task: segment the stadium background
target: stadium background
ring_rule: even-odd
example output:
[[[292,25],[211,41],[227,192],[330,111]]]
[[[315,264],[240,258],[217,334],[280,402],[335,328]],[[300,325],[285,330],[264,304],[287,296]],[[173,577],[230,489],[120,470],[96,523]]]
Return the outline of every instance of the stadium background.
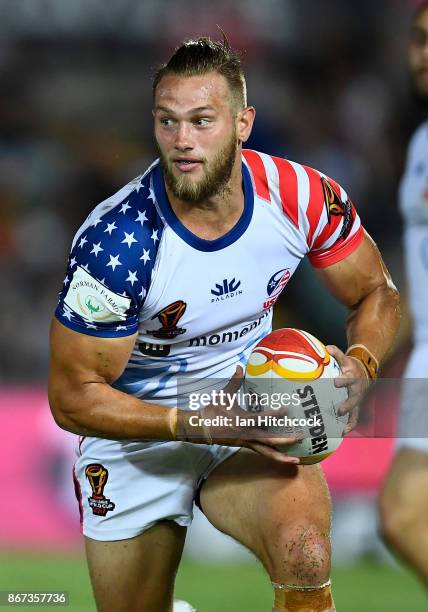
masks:
[[[163,0],[13,0],[0,0],[0,419],[2,432],[0,450],[0,590],[69,590],[72,610],[92,610],[70,477],[74,437],[57,429],[51,420],[46,402],[47,340],[49,322],[63,277],[71,237],[93,206],[140,173],[155,156],[152,133],[150,72],[183,37],[205,34],[218,37],[217,23],[224,29],[233,45],[243,50],[249,97],[259,113],[249,146],[314,166],[341,182],[350,193],[367,229],[376,239],[400,289],[405,292],[402,272],[401,225],[397,211],[396,192],[408,137],[422,117],[408,99],[404,54],[409,12],[418,2],[387,0],[348,2],[341,0],[244,0],[208,2]],[[427,600],[416,580],[394,563],[378,540],[374,506],[377,490],[391,456],[391,439],[366,439],[359,437],[345,441],[338,454],[324,463],[334,497],[335,588],[338,610],[380,612],[427,610]],[[269,610],[269,585],[257,563],[231,542],[219,537],[197,515],[178,582],[178,593],[193,602],[201,612]],[[276,326],[302,327],[330,343],[344,344],[344,311],[325,294],[308,266],[302,266],[277,307]],[[399,377],[409,348],[407,315],[401,336],[384,374]],[[384,416],[393,424],[397,395],[392,392],[381,403]]]

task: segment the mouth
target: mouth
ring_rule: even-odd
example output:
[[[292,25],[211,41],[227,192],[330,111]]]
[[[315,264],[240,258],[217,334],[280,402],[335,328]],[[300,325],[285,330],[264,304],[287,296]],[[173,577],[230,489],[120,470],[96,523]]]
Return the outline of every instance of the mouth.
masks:
[[[196,168],[203,163],[199,160],[190,158],[179,158],[174,160],[174,165],[182,172],[189,172]]]

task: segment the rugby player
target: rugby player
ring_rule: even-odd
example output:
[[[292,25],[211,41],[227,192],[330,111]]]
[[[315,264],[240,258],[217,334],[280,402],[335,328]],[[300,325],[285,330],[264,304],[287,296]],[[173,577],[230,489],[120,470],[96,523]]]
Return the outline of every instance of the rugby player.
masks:
[[[424,121],[417,129],[409,143],[406,165],[399,192],[400,206],[405,228],[404,248],[409,296],[413,319],[414,346],[404,374],[397,448],[397,452],[380,496],[380,521],[385,540],[398,554],[412,566],[428,587],[428,518],[426,510],[428,506],[428,412],[427,408],[428,340],[428,121]],[[412,18],[408,51],[408,63],[414,97],[424,108],[428,110],[428,2],[423,2],[416,10]]]
[[[202,38],[184,42],[156,73],[153,85],[154,134],[160,157],[145,172],[95,208],[75,235],[64,283],[51,332],[52,353],[49,392],[52,411],[59,426],[81,436],[75,468],[76,490],[80,501],[89,570],[98,609],[107,612],[137,610],[151,612],[172,610],[174,580],[195,501],[215,527],[242,543],[261,561],[273,584],[274,611],[333,611],[334,607],[330,583],[330,498],[319,466],[301,466],[298,459],[279,453],[274,444],[296,443],[296,438],[260,437],[253,429],[215,428],[189,424],[190,411],[180,406],[180,400],[191,379],[209,387],[214,379],[228,381],[226,388],[231,394],[239,388],[245,363],[254,345],[271,330],[272,306],[306,254],[329,290],[350,309],[347,355],[337,347],[329,347],[343,369],[335,384],[348,387],[350,396],[342,409],[351,413],[348,430],[356,424],[358,403],[393,340],[398,324],[398,295],[374,243],[364,231],[353,204],[342,186],[310,167],[243,148],[255,120],[255,109],[247,104],[245,80],[238,55],[226,43]],[[200,416],[225,411],[211,403]]]

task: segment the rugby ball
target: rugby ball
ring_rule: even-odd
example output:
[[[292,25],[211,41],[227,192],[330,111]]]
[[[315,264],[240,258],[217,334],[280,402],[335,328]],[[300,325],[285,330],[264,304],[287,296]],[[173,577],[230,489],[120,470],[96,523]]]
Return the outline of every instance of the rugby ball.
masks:
[[[274,331],[261,340],[251,352],[246,368],[245,387],[246,409],[255,414],[258,424],[276,436],[285,435],[303,435],[303,441],[292,445],[280,445],[276,447],[287,455],[299,457],[303,464],[318,463],[333,453],[341,443],[344,428],[348,421],[348,415],[339,416],[336,409],[348,396],[346,388],[335,388],[334,380],[342,371],[336,360],[328,352],[324,344],[308,332],[291,328],[285,328]],[[287,414],[288,419],[285,425],[279,417],[267,418],[263,413],[267,411],[271,414],[277,410]]]

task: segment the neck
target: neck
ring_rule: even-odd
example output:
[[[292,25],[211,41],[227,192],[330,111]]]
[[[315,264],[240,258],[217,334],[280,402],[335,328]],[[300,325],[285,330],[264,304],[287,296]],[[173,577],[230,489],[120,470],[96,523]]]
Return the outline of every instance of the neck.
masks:
[[[173,211],[186,228],[199,237],[208,240],[214,240],[227,233],[238,221],[244,209],[244,194],[242,184],[241,151],[239,149],[230,179],[221,192],[199,203],[192,203],[181,200],[174,195],[166,184],[166,191]]]

